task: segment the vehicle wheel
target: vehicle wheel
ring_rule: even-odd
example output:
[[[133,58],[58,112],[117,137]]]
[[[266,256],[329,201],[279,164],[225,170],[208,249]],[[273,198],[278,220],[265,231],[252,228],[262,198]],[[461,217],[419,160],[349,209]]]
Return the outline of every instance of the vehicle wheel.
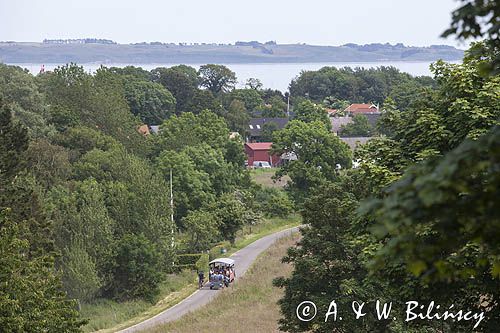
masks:
[[[210,290],[213,290],[213,286],[210,286]]]

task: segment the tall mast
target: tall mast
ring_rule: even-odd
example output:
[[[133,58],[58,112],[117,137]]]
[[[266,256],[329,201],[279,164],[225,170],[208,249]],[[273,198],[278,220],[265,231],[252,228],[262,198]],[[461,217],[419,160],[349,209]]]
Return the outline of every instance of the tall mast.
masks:
[[[174,214],[173,197],[173,193],[172,174],[172,168],[170,168],[170,199],[171,217],[171,246],[173,249],[174,245]]]

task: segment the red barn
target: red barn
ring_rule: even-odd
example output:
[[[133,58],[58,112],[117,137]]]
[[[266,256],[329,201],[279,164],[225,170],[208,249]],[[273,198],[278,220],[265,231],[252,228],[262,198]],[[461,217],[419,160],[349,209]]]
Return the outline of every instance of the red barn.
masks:
[[[245,143],[245,152],[247,156],[248,166],[253,166],[253,161],[264,161],[269,162],[271,166],[275,167],[278,166],[281,160],[279,155],[271,155],[270,153],[272,142],[259,142],[257,143]]]

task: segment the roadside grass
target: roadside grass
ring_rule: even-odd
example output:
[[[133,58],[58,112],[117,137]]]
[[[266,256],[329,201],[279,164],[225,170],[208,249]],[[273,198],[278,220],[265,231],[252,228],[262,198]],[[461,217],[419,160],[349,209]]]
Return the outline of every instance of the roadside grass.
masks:
[[[154,305],[143,300],[134,300],[123,302],[119,302],[107,299],[99,299],[91,304],[83,304],[81,310],[81,317],[89,319],[89,323],[83,328],[84,332],[91,332],[95,331],[106,332],[110,332],[125,328],[150,317],[176,304],[188,296],[196,290],[196,276],[188,269],[176,274],[169,274],[160,286],[160,300]]]
[[[167,276],[165,281],[160,285],[160,292],[159,301],[154,305],[142,300],[134,300],[123,302],[119,302],[106,299],[99,299],[91,304],[83,304],[81,310],[81,317],[89,320],[89,323],[83,328],[84,332],[91,332],[98,331],[103,333],[108,332],[114,332],[132,326],[157,314],[175,305],[193,293],[197,288],[197,277],[196,272],[189,270],[185,270],[177,274],[171,274]],[[227,252],[223,254],[218,253],[217,256],[229,256],[233,253],[255,241],[269,234],[297,226],[301,224],[301,217],[297,214],[293,214],[286,218],[267,218],[261,223],[251,227],[247,226],[242,230],[238,232],[234,246],[230,246],[229,242],[225,242],[224,246]]]
[[[281,317],[277,301],[283,296],[283,291],[272,285],[273,279],[280,276],[290,276],[293,266],[281,262],[281,258],[286,255],[286,250],[295,244],[299,237],[299,232],[293,235],[284,237],[275,242],[270,248],[260,255],[243,277],[239,279],[229,288],[219,291],[220,295],[203,308],[188,314],[176,321],[156,327],[146,331],[155,333],[166,332],[185,333],[200,332],[220,333],[235,332],[279,332],[277,321]]]
[[[281,180],[275,181],[272,179],[277,169],[273,168],[271,169],[254,169],[250,170],[250,175],[254,182],[263,186],[281,189],[285,186],[290,179],[288,176],[284,176]]]

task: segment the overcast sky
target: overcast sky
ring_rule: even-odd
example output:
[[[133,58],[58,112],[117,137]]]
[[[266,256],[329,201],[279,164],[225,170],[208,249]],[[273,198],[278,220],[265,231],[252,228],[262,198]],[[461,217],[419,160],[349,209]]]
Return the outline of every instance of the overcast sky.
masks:
[[[45,38],[82,38],[91,37],[112,39],[120,43],[148,41],[175,42],[206,42],[233,43],[239,40],[255,40],[262,41],[275,40],[279,43],[303,43],[319,45],[339,45],[351,42],[361,44],[378,42],[403,43],[407,45],[423,46],[433,44],[458,45],[453,39],[443,39],[438,36],[450,24],[450,12],[458,6],[457,0],[245,0],[139,0],[0,0],[0,41],[41,41]]]

